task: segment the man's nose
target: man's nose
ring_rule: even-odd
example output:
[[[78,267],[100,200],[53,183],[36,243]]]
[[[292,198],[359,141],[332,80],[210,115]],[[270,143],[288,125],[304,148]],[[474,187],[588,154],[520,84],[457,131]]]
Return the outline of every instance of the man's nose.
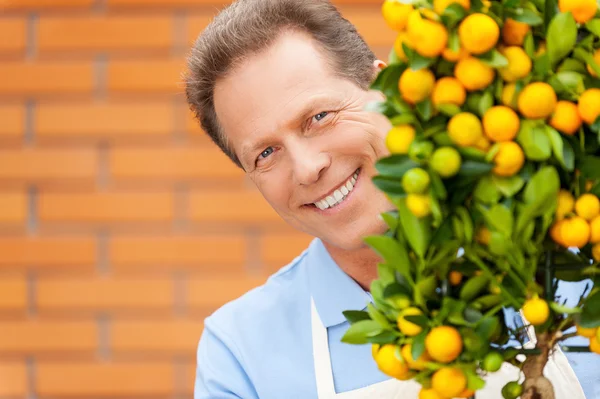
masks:
[[[330,158],[329,154],[319,149],[304,145],[299,145],[294,149],[292,157],[293,158],[294,178],[298,184],[308,185],[317,181],[325,170],[330,166]]]

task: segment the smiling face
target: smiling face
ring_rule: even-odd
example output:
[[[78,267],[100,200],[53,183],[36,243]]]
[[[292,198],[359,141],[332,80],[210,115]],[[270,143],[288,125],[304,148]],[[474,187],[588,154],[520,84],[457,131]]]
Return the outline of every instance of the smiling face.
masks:
[[[265,198],[280,216],[292,226],[340,249],[351,250],[363,247],[363,236],[385,232],[385,226],[378,215],[393,208],[384,195],[372,183],[370,178],[376,174],[374,167],[376,160],[388,154],[385,144],[385,136],[391,126],[384,116],[364,110],[366,103],[384,98],[380,93],[363,90],[350,81],[336,76],[310,37],[297,31],[283,34],[269,49],[251,57],[218,82],[215,87],[214,102],[218,118],[231,147],[240,159],[244,168]]]

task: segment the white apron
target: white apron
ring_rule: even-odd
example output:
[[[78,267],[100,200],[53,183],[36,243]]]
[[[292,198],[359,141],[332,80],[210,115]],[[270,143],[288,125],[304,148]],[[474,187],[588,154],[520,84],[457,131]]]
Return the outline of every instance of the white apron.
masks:
[[[314,364],[318,399],[373,399],[377,398],[388,399],[417,399],[421,386],[413,380],[402,381],[391,378],[382,382],[358,389],[341,393],[335,393],[333,376],[328,341],[327,329],[323,324],[316,310],[313,299],[311,297],[311,321]],[[574,372],[570,366],[566,356],[558,349],[545,368],[544,373],[553,383],[557,399],[585,399],[584,393]],[[519,376],[519,369],[509,364],[505,363],[499,371],[486,377],[486,384],[485,388],[477,392],[476,397],[480,399],[502,399],[501,389],[507,382],[516,380]],[[527,331],[531,341],[525,347],[533,347],[535,343],[535,336],[531,337],[531,332]]]

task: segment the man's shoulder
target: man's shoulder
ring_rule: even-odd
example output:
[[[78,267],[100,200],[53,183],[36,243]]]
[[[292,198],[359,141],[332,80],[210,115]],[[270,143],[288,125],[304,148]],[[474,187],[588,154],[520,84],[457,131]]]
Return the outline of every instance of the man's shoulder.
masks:
[[[219,330],[228,333],[235,333],[253,325],[276,321],[278,317],[284,317],[304,300],[302,293],[308,294],[308,289],[306,283],[306,263],[309,249],[306,249],[292,261],[267,278],[264,284],[252,289],[241,296],[223,305],[206,319],[204,323],[218,326]]]

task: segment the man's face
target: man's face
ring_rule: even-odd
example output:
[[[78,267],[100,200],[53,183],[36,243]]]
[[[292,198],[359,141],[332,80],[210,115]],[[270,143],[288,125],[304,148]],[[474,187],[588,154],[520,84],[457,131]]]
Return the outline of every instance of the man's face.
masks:
[[[363,236],[385,232],[385,227],[378,215],[393,208],[384,195],[372,183],[370,178],[376,174],[374,167],[376,160],[388,154],[385,144],[385,136],[391,125],[382,115],[362,110],[368,102],[381,99],[381,93],[362,90],[351,82],[335,76],[312,40],[306,34],[291,32],[282,35],[268,50],[253,56],[216,84],[214,101],[218,118],[231,145],[251,179],[278,214],[292,226],[341,249],[351,250],[363,247]]]

